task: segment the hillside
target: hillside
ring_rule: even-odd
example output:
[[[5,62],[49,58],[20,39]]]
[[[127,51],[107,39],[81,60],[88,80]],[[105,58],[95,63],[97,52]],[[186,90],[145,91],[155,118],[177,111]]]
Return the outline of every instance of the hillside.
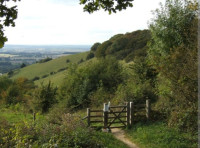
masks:
[[[133,61],[134,57],[139,56],[145,56],[146,54],[147,44],[149,40],[150,42],[151,36],[151,34],[149,30],[138,30],[133,32],[124,34],[119,34],[115,35],[108,40],[103,42],[102,44],[100,43],[95,43],[91,48],[91,52],[93,52],[96,57],[104,57],[109,55],[110,56],[114,56],[119,60],[124,60],[127,62]]]
[[[117,60],[124,60],[127,62],[133,61],[134,57],[137,56],[144,56],[146,53],[147,43],[150,39],[151,36],[149,30],[138,30],[133,32],[124,34],[119,34],[115,35],[108,40],[102,43],[103,44],[99,43],[95,50],[94,47],[96,43],[95,43],[91,49],[90,53],[94,54],[89,59],[88,56],[88,52],[81,53],[73,55],[71,55],[60,57],[56,59],[45,62],[33,64],[29,66],[19,69],[15,70],[13,74],[9,76],[13,80],[20,77],[25,77],[29,79],[29,80],[33,80],[35,84],[39,86],[42,83],[47,84],[50,80],[54,85],[59,86],[62,82],[65,76],[66,72],[66,70],[70,64],[71,63],[77,63],[81,61],[82,58],[84,60],[83,61],[93,58],[93,56],[97,57],[98,58],[104,57],[108,55],[114,56]]]
[[[11,79],[15,79],[21,77],[25,77],[31,80],[35,79],[35,84],[37,84],[37,85],[44,81],[45,84],[48,80],[51,80],[53,83],[58,85],[62,80],[64,77],[65,72],[70,63],[78,63],[81,59],[85,60],[86,56],[87,56],[88,52],[83,52],[85,53],[80,53],[78,54],[65,56],[54,59],[44,63],[38,63],[19,69],[15,70],[11,77]],[[40,78],[39,79],[39,80],[36,79]]]

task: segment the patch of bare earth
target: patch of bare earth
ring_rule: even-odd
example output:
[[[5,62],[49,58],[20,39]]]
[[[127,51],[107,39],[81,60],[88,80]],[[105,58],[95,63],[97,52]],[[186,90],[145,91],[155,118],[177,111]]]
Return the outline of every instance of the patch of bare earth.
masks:
[[[131,141],[125,136],[125,133],[122,129],[114,128],[113,127],[112,131],[111,131],[115,138],[121,141],[131,148],[140,148],[138,146]]]

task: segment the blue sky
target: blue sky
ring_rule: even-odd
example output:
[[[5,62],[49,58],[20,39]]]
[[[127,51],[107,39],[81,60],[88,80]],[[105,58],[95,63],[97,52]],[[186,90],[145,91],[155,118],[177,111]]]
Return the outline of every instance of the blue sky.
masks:
[[[164,3],[165,0],[135,0],[133,3],[134,6],[118,13],[109,15],[108,12],[100,11],[90,14],[83,12],[83,6],[79,5],[79,0],[23,0],[17,3],[18,7],[18,18],[16,21],[16,27],[12,28],[13,27],[6,28],[5,33],[8,38],[8,42],[5,44],[15,44],[38,45],[50,45],[54,44],[58,45],[77,44],[91,45],[96,42],[102,42],[108,39],[112,36],[119,33],[125,33],[130,32],[141,29],[148,29],[148,22],[153,16],[151,11],[159,7],[159,2]]]

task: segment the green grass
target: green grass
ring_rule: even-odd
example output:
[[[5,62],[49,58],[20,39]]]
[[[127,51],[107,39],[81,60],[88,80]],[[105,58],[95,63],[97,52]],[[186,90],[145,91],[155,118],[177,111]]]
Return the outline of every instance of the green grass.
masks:
[[[51,81],[53,84],[54,85],[59,87],[62,83],[66,75],[66,70],[61,72],[60,72],[53,75],[49,75],[48,77],[38,80],[34,82],[35,84],[35,85],[39,86],[43,83],[45,85],[49,83],[47,82]]]
[[[33,115],[30,113],[23,113],[25,112],[15,110],[8,108],[3,107],[3,109],[1,106],[0,111],[0,121],[5,119],[7,121],[12,124],[13,123],[17,123],[23,121],[31,121],[29,122],[33,121]],[[36,117],[36,121],[39,120],[43,120],[44,118],[44,116],[42,115],[37,114]]]
[[[88,53],[89,52],[86,52],[82,53],[71,55],[60,57],[56,59],[43,63],[39,63],[33,64],[31,65],[18,70],[14,71],[14,75],[10,78],[15,79],[21,77],[25,77],[29,79],[32,79],[37,76],[38,77],[40,77],[40,80],[35,82],[37,83],[35,84],[39,84],[43,81],[49,80],[49,79],[58,84],[62,81],[62,79],[64,76],[64,71],[58,72],[60,69],[68,67],[69,64],[72,63],[77,63],[81,59],[85,60]],[[56,72],[56,74],[52,75],[49,74],[52,72]],[[68,59],[71,61],[68,63],[66,63],[67,58]],[[45,75],[49,76],[45,78],[41,78]]]
[[[127,136],[141,148],[196,148],[197,146],[197,133],[181,133],[177,130],[174,128],[169,128],[165,123],[159,122],[157,123],[149,123],[143,124],[139,123],[135,125],[134,126],[132,129],[128,130],[126,130]]]

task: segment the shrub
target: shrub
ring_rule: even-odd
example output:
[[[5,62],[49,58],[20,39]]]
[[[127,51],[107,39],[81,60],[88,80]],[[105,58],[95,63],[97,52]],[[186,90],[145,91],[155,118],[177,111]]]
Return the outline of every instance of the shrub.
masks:
[[[94,57],[94,53],[92,52],[91,52],[87,55],[86,60],[92,59]]]
[[[37,76],[36,76],[31,80],[34,81],[39,80],[41,78]]]
[[[101,87],[104,91],[109,93],[113,95],[117,87],[122,81],[122,73],[121,75],[122,70],[121,66],[117,60],[113,58],[107,58],[105,59],[101,59],[93,63],[92,62],[82,66],[78,67],[76,65],[69,68],[68,73],[64,82],[60,90],[61,98],[67,98],[67,103],[68,107],[85,107],[89,105],[91,103],[90,96],[93,98],[92,96],[94,95],[95,91]]]
[[[42,83],[41,88],[38,88],[35,93],[36,103],[35,101],[36,106],[35,107],[42,111],[42,113],[48,112],[49,108],[51,108],[57,101],[56,97],[57,93],[57,88],[52,86],[54,85],[49,81],[50,82],[46,85],[43,85]]]
[[[42,59],[39,61],[37,62],[40,63],[44,63],[52,60],[53,59],[48,57],[44,59]]]
[[[21,68],[22,68],[26,67],[26,64],[24,63],[22,63],[20,67]]]
[[[8,76],[11,77],[14,73],[12,70],[8,72]]]
[[[78,64],[83,63],[85,61],[82,59],[81,58],[78,62]]]
[[[50,75],[54,75],[56,73],[54,72],[50,72]]]
[[[63,71],[67,69],[67,67],[63,68],[62,68],[57,71],[58,72],[59,72]]]
[[[91,47],[91,51],[94,52],[96,51],[99,45],[101,45],[101,43],[97,43],[93,44],[93,46]]]
[[[48,74],[44,75],[43,74],[42,78],[45,78],[49,76]]]
[[[71,61],[68,59],[67,58],[66,63],[69,63]]]

